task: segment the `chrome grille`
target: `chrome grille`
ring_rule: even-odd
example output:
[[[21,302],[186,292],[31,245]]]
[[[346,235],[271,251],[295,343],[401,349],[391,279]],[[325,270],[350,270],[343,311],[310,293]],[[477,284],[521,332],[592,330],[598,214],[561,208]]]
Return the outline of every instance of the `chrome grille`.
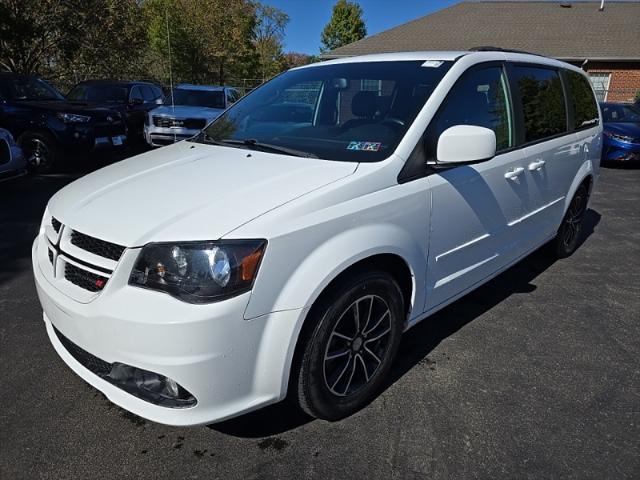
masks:
[[[51,217],[51,224],[53,228],[56,233],[59,233],[61,226],[62,225],[60,221],[58,221],[55,217]]]
[[[71,243],[81,249],[102,257],[117,261],[119,260],[126,247],[122,246],[106,241],[98,239],[74,230],[71,234],[70,241]]]
[[[65,279],[74,284],[82,288],[91,292],[97,292],[102,290],[105,286],[109,278],[107,278],[77,267],[70,263],[66,263],[65,268]]]
[[[175,127],[191,129],[203,129],[206,125],[206,119],[190,118],[182,119],[158,116],[153,116],[153,121],[155,126],[165,128]]]

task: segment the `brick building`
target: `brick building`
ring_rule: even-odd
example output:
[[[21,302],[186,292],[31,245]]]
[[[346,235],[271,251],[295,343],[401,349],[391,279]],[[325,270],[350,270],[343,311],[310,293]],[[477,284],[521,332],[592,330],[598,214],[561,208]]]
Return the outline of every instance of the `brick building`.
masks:
[[[616,102],[632,101],[640,90],[640,1],[606,1],[604,9],[600,10],[600,1],[551,2],[547,1],[497,1],[464,1],[447,8],[326,53],[321,58],[329,58],[386,52],[440,50],[465,50],[479,46],[492,46],[522,50],[557,58],[583,67],[589,74],[599,99]]]

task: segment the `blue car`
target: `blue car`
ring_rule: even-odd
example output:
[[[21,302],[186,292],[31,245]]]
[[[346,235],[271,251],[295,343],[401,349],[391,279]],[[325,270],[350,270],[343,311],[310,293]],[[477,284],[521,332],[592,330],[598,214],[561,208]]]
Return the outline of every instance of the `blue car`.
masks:
[[[11,133],[4,129],[0,128],[0,182],[23,175],[27,172],[27,165],[25,157],[21,148],[16,143]]]
[[[640,162],[640,107],[629,104],[613,103],[600,103],[604,123],[603,130],[603,141],[602,162]]]

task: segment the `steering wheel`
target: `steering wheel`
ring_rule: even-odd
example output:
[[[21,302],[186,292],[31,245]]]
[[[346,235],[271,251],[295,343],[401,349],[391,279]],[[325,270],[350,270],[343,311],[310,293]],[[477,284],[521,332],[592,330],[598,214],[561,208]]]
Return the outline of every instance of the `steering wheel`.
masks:
[[[388,117],[381,122],[381,124],[390,124],[392,125],[404,127],[405,126],[405,122],[404,121],[394,117]]]

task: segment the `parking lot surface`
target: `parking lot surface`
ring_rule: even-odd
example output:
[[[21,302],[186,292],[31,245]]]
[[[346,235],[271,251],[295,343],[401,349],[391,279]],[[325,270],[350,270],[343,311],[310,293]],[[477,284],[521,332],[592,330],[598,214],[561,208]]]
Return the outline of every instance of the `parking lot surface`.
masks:
[[[174,428],[151,423],[116,407],[74,374],[58,357],[47,338],[31,274],[30,251],[48,197],[76,177],[72,174],[29,177],[0,186],[0,479],[111,479],[122,478],[183,479],[359,478],[378,479],[517,478],[640,478],[640,169],[603,169],[587,216],[583,244],[571,258],[553,263],[541,250],[466,297],[418,325],[406,335],[389,384],[376,401],[354,416],[336,423],[311,420],[284,403],[221,424],[194,428]]]

